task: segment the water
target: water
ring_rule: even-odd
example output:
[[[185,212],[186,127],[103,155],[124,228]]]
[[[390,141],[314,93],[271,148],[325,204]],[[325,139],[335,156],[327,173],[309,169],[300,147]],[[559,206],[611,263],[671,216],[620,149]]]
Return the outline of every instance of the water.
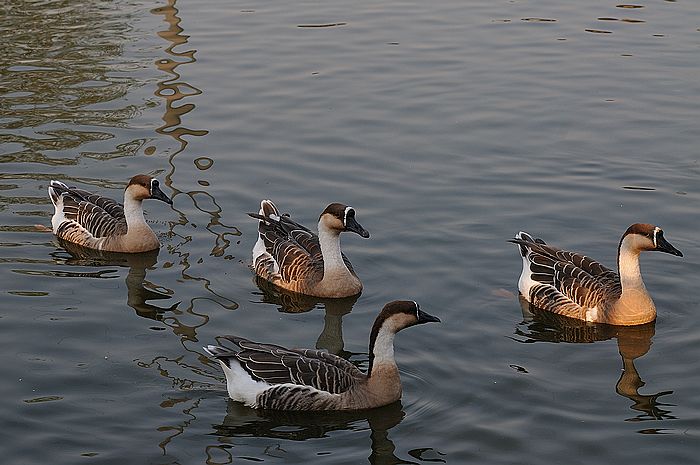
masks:
[[[687,1],[596,2],[270,2],[10,1],[1,6],[0,31],[5,45],[0,63],[0,257],[3,394],[0,406],[4,435],[0,452],[7,463],[319,463],[696,463],[700,451],[699,296],[696,284],[698,214],[698,59],[700,3]],[[398,336],[396,350],[404,386],[403,402],[374,411],[348,414],[264,415],[227,400],[220,369],[205,357],[200,347],[222,333],[291,346],[325,347],[366,367],[368,329],[383,303],[398,298],[414,299],[444,322],[410,329]],[[654,325],[626,329],[584,326],[524,314],[515,293],[521,262],[509,238],[521,228],[557,245],[583,251],[612,267],[619,236],[630,223],[657,223],[685,258],[646,253],[641,260],[645,279],[660,312]],[[360,298],[334,302],[281,300],[257,287],[248,267],[256,226],[245,212],[256,211],[260,198],[270,198],[304,224],[313,225],[324,205],[337,200],[356,207],[358,221],[373,234],[369,240],[346,234],[342,244],[366,286]],[[74,256],[38,225],[49,225],[52,208],[45,189],[52,178],[118,198],[133,173],[157,174],[175,203],[146,202],[146,216],[164,244],[159,253],[138,257]]]

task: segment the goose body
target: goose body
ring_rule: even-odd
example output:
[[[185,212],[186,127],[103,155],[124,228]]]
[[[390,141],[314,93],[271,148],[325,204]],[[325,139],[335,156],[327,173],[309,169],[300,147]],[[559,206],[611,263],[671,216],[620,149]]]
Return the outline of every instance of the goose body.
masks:
[[[238,352],[216,344],[205,347],[206,352],[220,362],[226,378],[228,394],[234,400],[242,402],[251,407],[264,409],[313,411],[330,410],[359,410],[384,406],[399,400],[402,392],[399,372],[394,357],[394,336],[399,330],[418,324],[441,321],[438,318],[423,312],[414,301],[395,301],[387,304],[376,318],[370,335],[369,352],[369,367],[366,375],[349,361],[321,350],[309,349],[288,349],[276,345],[256,343],[240,337],[230,336],[219,336],[217,342],[226,340],[239,347]]]
[[[649,224],[632,224],[623,235],[618,246],[618,273],[584,255],[555,248],[525,232],[519,232],[511,242],[518,244],[523,261],[523,268],[519,281],[519,291],[528,302],[541,309],[585,321],[618,325],[634,325],[648,323],[656,318],[655,306],[642,280],[639,264],[639,254],[643,251],[659,251],[681,256],[681,252],[666,241],[660,228]]]
[[[71,188],[59,181],[52,180],[48,189],[50,198],[55,208],[55,212],[52,218],[52,229],[54,234],[64,240],[85,247],[102,251],[134,253],[155,250],[161,246],[155,234],[145,221],[143,214],[142,201],[150,198],[160,200],[172,205],[171,200],[160,190],[158,181],[150,176],[138,175],[131,179],[124,192],[124,204],[122,205],[111,199],[81,189]]]
[[[324,298],[341,298],[359,294],[362,290],[362,284],[349,261],[341,251],[340,244],[340,233],[346,231],[354,232],[366,238],[370,235],[355,219],[355,211],[352,207],[337,203],[330,204],[320,215],[318,225],[318,234],[292,220],[287,214],[281,215],[271,200],[263,200],[258,214],[250,213],[249,215],[259,220],[258,230],[259,236],[253,250],[253,268],[258,276],[280,288],[299,293]]]

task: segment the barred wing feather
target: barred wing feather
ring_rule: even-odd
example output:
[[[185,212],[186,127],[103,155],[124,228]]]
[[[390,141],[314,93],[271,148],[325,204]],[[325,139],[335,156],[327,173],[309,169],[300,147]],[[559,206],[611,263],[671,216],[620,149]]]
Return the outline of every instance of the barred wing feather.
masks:
[[[323,274],[323,263],[320,245],[317,236],[305,227],[295,222],[286,216],[282,216],[277,219],[256,214],[250,212],[250,216],[260,220],[258,229],[260,237],[264,242],[266,250],[276,262],[282,279],[289,282],[294,280],[301,276],[307,278],[317,273]]]
[[[511,241],[519,245],[530,263],[531,279],[542,284],[533,286],[530,290],[530,300],[535,306],[561,314],[574,316],[573,313],[580,314],[584,308],[593,308],[603,302],[617,299],[621,294],[621,286],[618,274],[587,256],[549,246],[539,239],[524,235]]]
[[[60,181],[51,181],[49,191],[52,201],[55,205],[62,201],[62,213],[66,221],[59,228],[59,233],[62,232],[66,235],[76,234],[77,230],[83,230],[95,238],[126,234],[127,230],[127,225],[122,205],[111,199],[76,188],[70,188]]]
[[[110,198],[101,196],[101,195],[91,193],[81,189],[73,188],[69,191],[73,198],[82,200],[90,204],[97,206],[113,218],[125,220],[125,216],[123,207],[121,204]]]
[[[127,234],[127,226],[125,218],[116,218],[97,205],[86,201],[78,201],[70,196],[63,196],[63,215],[68,219],[74,221],[80,225],[94,237],[97,238]]]
[[[256,343],[243,338],[232,336],[222,336],[216,340],[223,339],[229,340],[242,349],[234,355],[244,369],[257,381],[263,381],[273,385],[289,383],[308,386],[334,394],[338,394],[346,391],[355,383],[364,376],[360,370],[351,363],[341,358],[323,351],[308,349],[287,349],[276,345]]]

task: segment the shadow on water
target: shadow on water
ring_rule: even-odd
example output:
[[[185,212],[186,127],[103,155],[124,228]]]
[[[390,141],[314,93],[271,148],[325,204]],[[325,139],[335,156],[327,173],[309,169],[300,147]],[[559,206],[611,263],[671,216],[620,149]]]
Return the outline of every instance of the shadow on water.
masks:
[[[207,324],[210,316],[194,311],[198,300],[208,300],[228,309],[237,309],[237,304],[212,292],[212,297],[194,297],[186,304],[180,301],[168,306],[158,306],[147,302],[154,300],[163,300],[172,298],[175,294],[173,290],[154,284],[146,279],[147,271],[156,265],[159,251],[134,254],[107,252],[90,249],[56,238],[63,249],[70,255],[67,259],[59,252],[52,252],[54,258],[69,266],[101,267],[112,266],[129,268],[125,281],[127,289],[127,305],[133,309],[138,316],[160,322],[171,329],[183,341],[197,341],[197,329]],[[101,270],[94,272],[50,272],[53,276],[67,277],[113,279],[111,273],[116,270]],[[197,324],[186,324],[184,320],[195,316]],[[164,329],[154,327],[150,329]]]
[[[292,441],[302,441],[310,439],[328,437],[333,431],[364,431],[366,421],[370,429],[371,451],[367,461],[372,464],[416,464],[417,462],[403,460],[395,456],[395,445],[389,437],[389,431],[401,422],[405,415],[400,401],[377,409],[353,412],[277,412],[251,409],[229,399],[227,406],[227,412],[221,425],[214,425],[215,434],[221,437],[258,437],[280,439]],[[225,453],[233,460],[232,448],[228,448]]]
[[[519,297],[524,319],[515,332],[518,341],[528,343],[536,342],[569,343],[591,343],[613,339],[617,340],[618,349],[623,363],[623,371],[615,387],[617,393],[629,399],[633,402],[630,408],[642,413],[625,421],[638,422],[650,420],[664,420],[676,418],[667,407],[673,404],[660,403],[659,398],[673,393],[673,391],[663,391],[652,394],[640,394],[639,389],[645,385],[633,361],[643,356],[650,350],[655,330],[655,322],[636,326],[618,326],[602,324],[595,324],[562,316],[535,308],[521,296]],[[641,433],[657,433],[663,430],[647,429]]]
[[[135,254],[108,252],[86,248],[66,241],[60,238],[56,238],[60,245],[71,256],[64,260],[65,264],[71,266],[102,267],[106,266],[129,267],[125,282],[127,289],[127,305],[133,309],[138,316],[162,322],[164,313],[176,310],[179,302],[167,307],[160,307],[147,302],[151,300],[160,300],[171,299],[174,294],[172,290],[158,286],[146,280],[147,270],[153,268],[157,262],[159,250]],[[105,275],[112,270],[105,270],[92,277],[111,278]],[[52,255],[57,258],[59,254],[55,251]],[[78,273],[79,277],[85,277],[83,273]]]
[[[277,305],[279,311],[285,313],[304,313],[320,307],[325,308],[324,327],[317,340],[315,347],[319,349],[324,349],[331,353],[348,359],[353,353],[344,350],[344,345],[342,327],[342,318],[351,312],[354,305],[358,299],[359,295],[343,298],[332,299],[315,297],[284,290],[257,276],[255,276],[255,283],[261,291],[261,302]]]

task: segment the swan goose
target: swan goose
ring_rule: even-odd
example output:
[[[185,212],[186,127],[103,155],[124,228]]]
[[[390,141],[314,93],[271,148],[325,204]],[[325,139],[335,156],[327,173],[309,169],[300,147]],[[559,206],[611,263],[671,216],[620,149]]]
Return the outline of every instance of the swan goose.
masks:
[[[397,332],[407,327],[430,322],[439,322],[440,318],[424,313],[414,301],[394,301],[387,304],[376,318],[371,331],[369,345],[369,365],[366,375],[349,361],[321,350],[309,349],[287,349],[277,345],[257,343],[237,336],[220,336],[215,339],[221,344],[223,339],[237,346],[241,350],[235,351],[219,345],[209,345],[203,349],[220,363],[226,378],[228,395],[234,400],[255,408],[278,410],[314,411],[331,410],[357,410],[374,408],[390,404],[400,399],[402,391],[399,373],[394,357],[394,337]]]
[[[655,306],[642,280],[639,263],[639,256],[642,251],[659,251],[682,257],[682,253],[674,247],[665,239],[661,228],[648,224],[633,224],[626,230],[619,243],[617,257],[619,275],[587,256],[553,247],[525,232],[519,232],[511,242],[518,244],[523,263],[523,267],[518,286],[523,297],[534,306],[544,310],[590,322],[618,325],[636,325],[650,322],[656,319]]]
[[[158,180],[150,176],[141,174],[132,177],[124,192],[124,204],[122,205],[109,198],[80,189],[69,187],[60,181],[52,180],[48,189],[50,198],[55,208],[55,212],[52,218],[52,229],[54,234],[62,239],[88,248],[112,252],[138,253],[158,249],[160,244],[156,235],[144,220],[142,204],[143,199],[157,199],[172,205],[172,201],[160,189]]]
[[[253,268],[258,276],[283,289],[311,296],[326,298],[341,298],[359,294],[362,290],[362,284],[349,261],[341,251],[340,244],[340,234],[345,231],[354,232],[367,239],[370,234],[355,220],[355,211],[352,207],[337,203],[330,204],[320,215],[318,225],[318,235],[292,220],[288,214],[281,215],[271,200],[263,200],[258,214],[249,213],[250,216],[259,220],[258,230],[259,236],[252,252]]]

